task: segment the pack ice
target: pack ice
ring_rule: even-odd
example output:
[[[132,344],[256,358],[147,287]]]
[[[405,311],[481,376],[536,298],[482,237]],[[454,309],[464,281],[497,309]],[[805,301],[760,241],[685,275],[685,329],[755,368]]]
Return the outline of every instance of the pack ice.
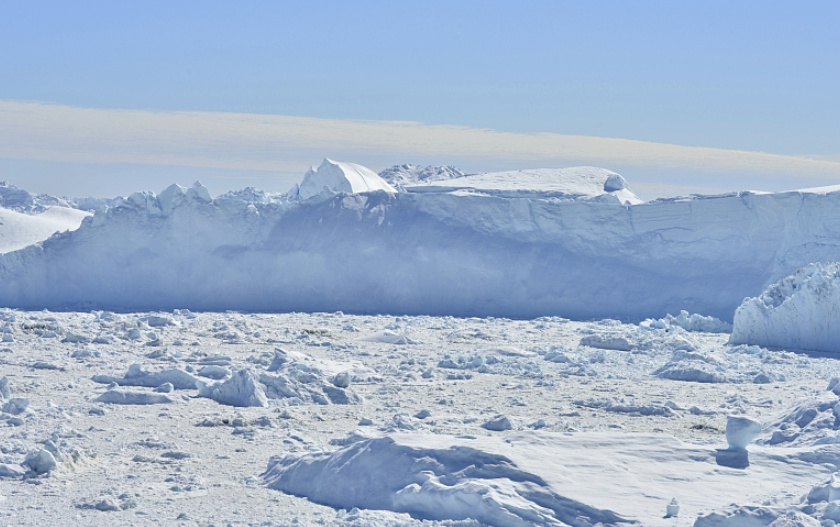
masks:
[[[535,170],[409,181],[414,173],[407,171],[398,192],[374,172],[357,165],[326,160],[287,195],[267,195],[253,189],[212,198],[200,183],[188,189],[173,185],[161,193],[143,192],[105,204],[76,231],[56,235],[42,243],[0,256],[0,305],[30,308],[70,308],[74,306],[128,309],[171,309],[277,311],[330,311],[528,317],[550,314],[579,319],[608,317],[640,321],[686,310],[729,321],[744,297],[758,295],[765,287],[811,262],[840,260],[840,240],[834,235],[840,228],[840,191],[833,189],[776,193],[742,192],[717,196],[696,196],[641,202],[622,177],[608,170],[589,167]]]

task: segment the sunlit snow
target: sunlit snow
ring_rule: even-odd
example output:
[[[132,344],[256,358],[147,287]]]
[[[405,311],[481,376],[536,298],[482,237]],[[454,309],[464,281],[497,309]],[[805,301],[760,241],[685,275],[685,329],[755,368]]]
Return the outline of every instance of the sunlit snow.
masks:
[[[642,202],[624,178],[606,169],[582,167],[468,175],[454,167],[395,166],[378,174],[360,165],[326,160],[287,195],[249,188],[214,198],[200,183],[111,199],[38,197],[4,183],[0,192],[0,445],[0,525],[290,525],[458,527],[564,526],[827,527],[840,521],[840,306],[838,277],[840,213],[838,188],[683,197]]]

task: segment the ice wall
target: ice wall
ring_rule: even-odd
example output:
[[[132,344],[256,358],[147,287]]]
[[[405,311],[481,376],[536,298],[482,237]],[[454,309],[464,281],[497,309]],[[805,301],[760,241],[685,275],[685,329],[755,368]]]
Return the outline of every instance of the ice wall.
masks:
[[[628,206],[612,193],[571,198],[533,192],[524,197],[451,189],[414,193],[327,194],[300,201],[260,203],[231,196],[211,200],[205,189],[172,187],[159,196],[140,192],[88,220],[75,232],[57,235],[37,246],[0,256],[0,305],[23,308],[191,309],[195,310],[322,311],[521,317],[556,315],[579,319],[611,317],[638,320],[686,310],[730,321],[740,301],[812,261],[840,261],[840,192],[741,193],[715,197],[678,198]]]
[[[733,329],[730,340],[733,344],[751,344],[768,347],[840,353],[840,263],[829,263],[824,265],[817,263],[800,269],[769,287],[759,296],[745,299],[735,312]]]

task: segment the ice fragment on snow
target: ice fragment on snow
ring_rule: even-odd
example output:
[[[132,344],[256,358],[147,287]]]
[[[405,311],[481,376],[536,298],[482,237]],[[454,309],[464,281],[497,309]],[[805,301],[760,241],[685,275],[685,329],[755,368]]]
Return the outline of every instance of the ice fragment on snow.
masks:
[[[47,450],[43,449],[38,449],[28,454],[22,464],[30,469],[37,474],[46,474],[53,470],[57,467],[57,463],[53,454]]]
[[[202,381],[196,381],[199,389],[198,396],[210,398],[222,404],[240,407],[264,407],[269,404],[265,392],[256,375],[248,369],[242,369],[232,375],[231,378],[221,383],[206,384]]]
[[[622,351],[630,351],[632,347],[629,341],[623,336],[615,334],[594,334],[583,337],[580,341],[580,346],[587,346],[600,349]]]
[[[96,402],[115,404],[130,405],[166,404],[176,402],[172,399],[165,395],[154,394],[150,393],[126,391],[117,389],[110,389],[95,399]]]
[[[503,415],[498,415],[493,418],[480,425],[484,428],[491,431],[504,431],[512,429],[512,424],[510,420],[507,416]]]
[[[729,449],[745,449],[749,443],[761,433],[762,428],[759,423],[749,418],[740,416],[727,416],[726,433],[726,438],[728,443]]]
[[[670,503],[666,507],[666,517],[675,517],[679,515],[680,507],[676,499],[677,498],[673,498]]]

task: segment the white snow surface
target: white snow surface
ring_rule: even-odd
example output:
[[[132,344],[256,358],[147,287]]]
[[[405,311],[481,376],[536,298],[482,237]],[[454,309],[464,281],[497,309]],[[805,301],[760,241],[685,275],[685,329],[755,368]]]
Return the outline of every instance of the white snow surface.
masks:
[[[423,183],[448,180],[467,176],[464,172],[453,166],[421,166],[409,164],[395,165],[380,172],[379,176],[391,185],[396,188]]]
[[[353,194],[366,192],[381,191],[396,193],[395,189],[373,171],[361,165],[350,163],[338,162],[325,158],[318,168],[312,167],[305,175],[297,191],[297,198],[304,200],[317,196],[339,193]]]
[[[579,323],[552,316],[531,320],[289,313],[285,314],[174,311],[133,313],[0,310],[0,522],[11,525],[187,525],[375,527],[472,527],[508,525],[697,527],[808,526],[840,515],[834,502],[840,494],[840,363],[833,358],[727,344],[725,335],[604,320]],[[716,371],[720,382],[664,378],[656,373],[664,364],[689,365],[703,363]],[[583,336],[622,338],[631,350],[601,349],[578,345]],[[732,457],[732,415],[749,425],[735,442],[748,448],[734,453],[742,468],[720,463]],[[201,376],[210,366],[224,375],[214,382]],[[675,499],[681,507],[677,516],[663,517]],[[393,334],[404,339],[365,338]]]
[[[840,353],[840,263],[834,262],[824,264],[816,263],[800,269],[769,287],[759,296],[745,299],[735,312],[731,342],[737,344],[753,344],[768,347],[835,353]]]
[[[330,311],[526,318],[552,314],[576,319],[613,318],[628,320],[658,319],[683,310],[730,322],[740,302],[811,262],[840,261],[840,191],[765,193],[742,192],[718,196],[665,199],[636,204],[619,196],[630,191],[621,177],[605,169],[571,169],[471,176],[412,187],[423,192],[366,192],[350,183],[349,174],[371,175],[354,165],[327,161],[307,178],[306,187],[316,193],[333,183],[351,186],[328,192],[315,199],[282,199],[252,190],[212,198],[200,183],[187,190],[175,184],[160,194],[140,192],[106,205],[78,229],[0,256],[0,305],[25,308],[175,309],[268,311]],[[713,319],[676,320],[667,324],[716,324]],[[557,180],[546,173],[567,174]]]
[[[406,186],[406,190],[413,192],[427,192],[459,190],[504,197],[521,197],[564,198],[569,199],[592,198],[607,195],[615,196],[623,204],[638,204],[643,202],[629,188],[623,177],[616,173],[606,169],[595,167],[572,167],[560,169],[537,169],[488,173],[438,181],[433,180],[424,185]]]
[[[72,231],[78,229],[85,218],[91,216],[91,213],[66,207],[51,206],[39,214],[26,214],[8,209],[0,208],[0,254],[12,252],[43,241],[49,238],[57,232]]]

